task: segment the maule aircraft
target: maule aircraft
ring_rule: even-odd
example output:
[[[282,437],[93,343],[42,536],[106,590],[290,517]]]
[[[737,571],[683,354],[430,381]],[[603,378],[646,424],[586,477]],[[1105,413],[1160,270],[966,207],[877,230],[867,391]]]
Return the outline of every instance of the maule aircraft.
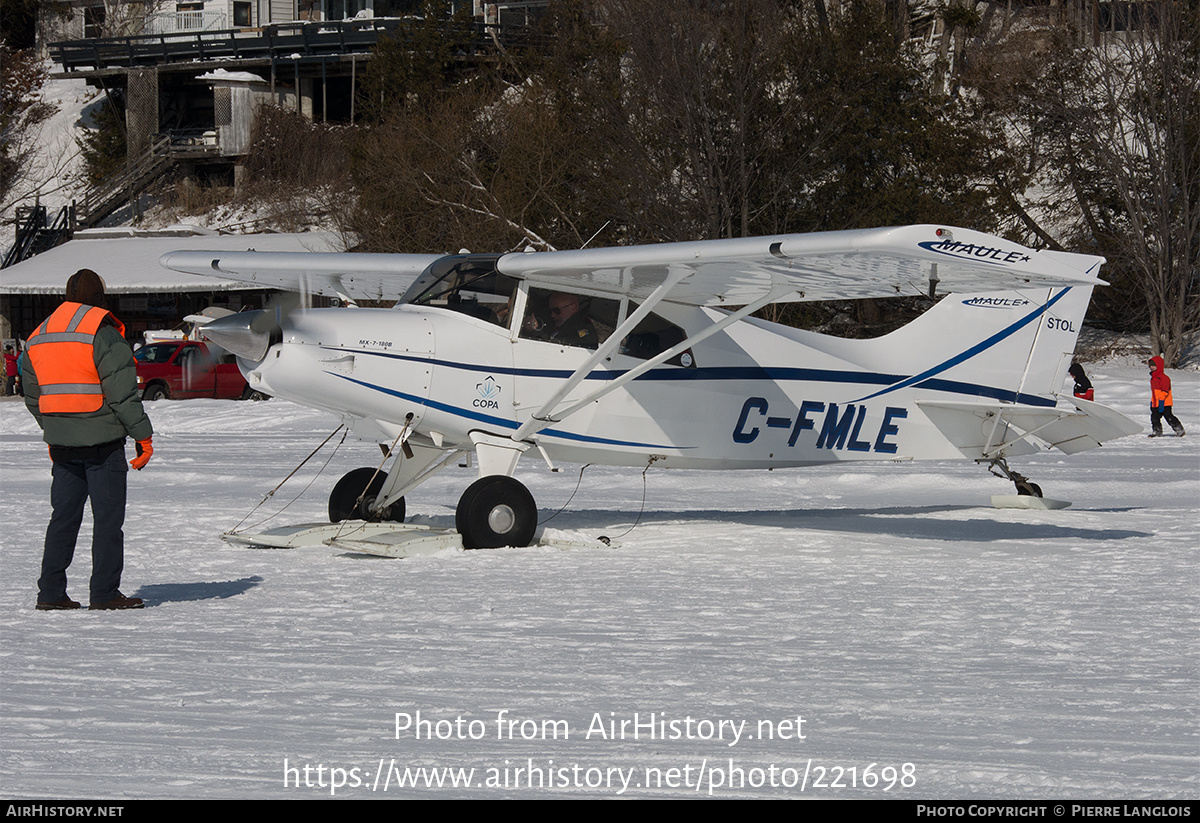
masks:
[[[359,469],[339,480],[329,499],[330,519],[404,520],[404,498],[442,467],[473,454],[479,475],[457,501],[456,526],[465,548],[529,545],[539,518],[534,498],[514,474],[529,461],[714,469],[772,469],[869,460],[971,459],[1015,482],[1018,494],[1036,501],[1042,490],[1008,467],[1008,459],[1052,447],[1071,455],[1141,428],[1110,408],[1062,394],[1074,347],[1103,257],[1031,249],[971,230],[934,226],[907,227],[581,250],[500,254],[416,255],[174,252],[160,260],[170,269],[352,299],[400,297],[392,309],[345,308],[246,312],[212,321],[203,334],[233,353],[253,389],[340,415],[361,438],[377,441],[394,459],[386,474]],[[944,296],[915,322],[876,340],[842,339],[751,318],[752,312],[777,302],[915,295]]]

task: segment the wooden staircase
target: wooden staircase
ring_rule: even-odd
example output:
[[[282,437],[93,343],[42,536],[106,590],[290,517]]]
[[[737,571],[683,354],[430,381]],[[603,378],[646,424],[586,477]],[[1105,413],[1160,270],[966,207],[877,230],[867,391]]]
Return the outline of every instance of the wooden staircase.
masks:
[[[76,205],[76,217],[79,228],[90,228],[129,202],[175,165],[171,150],[171,137],[165,134],[159,136],[138,155],[130,159],[115,173],[88,190]]]
[[[52,222],[47,221],[47,210],[45,206],[20,207],[16,208],[16,241],[0,262],[0,268],[6,268],[56,246],[70,238],[75,228],[74,216],[75,212],[74,204],[61,208],[58,214]]]

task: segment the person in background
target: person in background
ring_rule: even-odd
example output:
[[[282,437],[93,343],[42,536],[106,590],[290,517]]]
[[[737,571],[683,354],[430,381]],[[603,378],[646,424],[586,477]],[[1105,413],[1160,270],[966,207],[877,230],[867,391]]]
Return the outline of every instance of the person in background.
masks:
[[[5,378],[4,389],[4,396],[13,396],[16,392],[16,386],[18,371],[18,359],[11,345],[6,345],[4,349]]]
[[[1154,356],[1147,362],[1150,367],[1151,403],[1151,416],[1152,430],[1151,437],[1162,436],[1162,419],[1166,419],[1176,436],[1185,436],[1185,429],[1172,412],[1173,402],[1170,377],[1165,373],[1164,361],[1161,356]]]
[[[1082,366],[1077,362],[1073,362],[1069,369],[1069,373],[1074,379],[1075,383],[1073,393],[1075,397],[1090,401],[1094,401],[1094,392],[1092,384],[1086,375]]]

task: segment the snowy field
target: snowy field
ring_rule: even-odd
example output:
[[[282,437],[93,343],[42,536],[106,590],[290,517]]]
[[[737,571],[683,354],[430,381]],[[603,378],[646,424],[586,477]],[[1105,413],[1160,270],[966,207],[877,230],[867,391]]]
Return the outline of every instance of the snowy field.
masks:
[[[989,508],[990,494],[1010,494],[1012,486],[971,463],[884,464],[754,473],[648,472],[642,518],[614,547],[447,552],[410,560],[379,559],[327,548],[251,551],[219,540],[337,425],[334,419],[282,402],[163,401],[151,406],[157,453],[146,471],[131,476],[124,592],[147,599],[143,612],[35,612],[36,581],[48,508],[49,464],[37,427],[20,402],[0,402],[0,556],[6,584],[0,591],[0,793],[7,797],[89,798],[666,796],[871,798],[1195,798],[1200,795],[1200,633],[1197,616],[1200,533],[1200,373],[1173,372],[1177,414],[1193,436],[1152,440],[1137,435],[1068,459],[1055,452],[1017,460],[1013,466],[1073,507],[1052,513]],[[566,537],[618,536],[633,527],[644,497],[641,472],[591,467],[569,506],[548,525]],[[320,520],[335,478],[379,458],[376,446],[348,440],[310,489],[269,525]],[[1096,366],[1092,375],[1099,399],[1146,423],[1147,374],[1140,368]],[[416,492],[408,505],[417,522],[453,526],[453,505],[473,474],[452,468]],[[531,458],[522,468],[545,519],[568,503],[580,467],[552,475]],[[87,603],[87,519],[69,592]],[[275,511],[314,478],[304,470],[263,509]],[[399,788],[400,779],[444,781],[444,786]]]

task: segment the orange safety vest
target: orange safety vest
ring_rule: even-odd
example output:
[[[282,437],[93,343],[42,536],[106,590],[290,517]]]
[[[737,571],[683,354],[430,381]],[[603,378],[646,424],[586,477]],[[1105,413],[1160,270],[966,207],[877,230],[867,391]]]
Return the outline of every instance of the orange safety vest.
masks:
[[[43,413],[85,413],[99,411],[104,401],[101,380],[94,362],[94,338],[105,318],[112,315],[105,309],[78,303],[65,302],[28,338],[27,353],[39,385],[39,411]],[[113,318],[120,333],[124,335],[124,326]]]

